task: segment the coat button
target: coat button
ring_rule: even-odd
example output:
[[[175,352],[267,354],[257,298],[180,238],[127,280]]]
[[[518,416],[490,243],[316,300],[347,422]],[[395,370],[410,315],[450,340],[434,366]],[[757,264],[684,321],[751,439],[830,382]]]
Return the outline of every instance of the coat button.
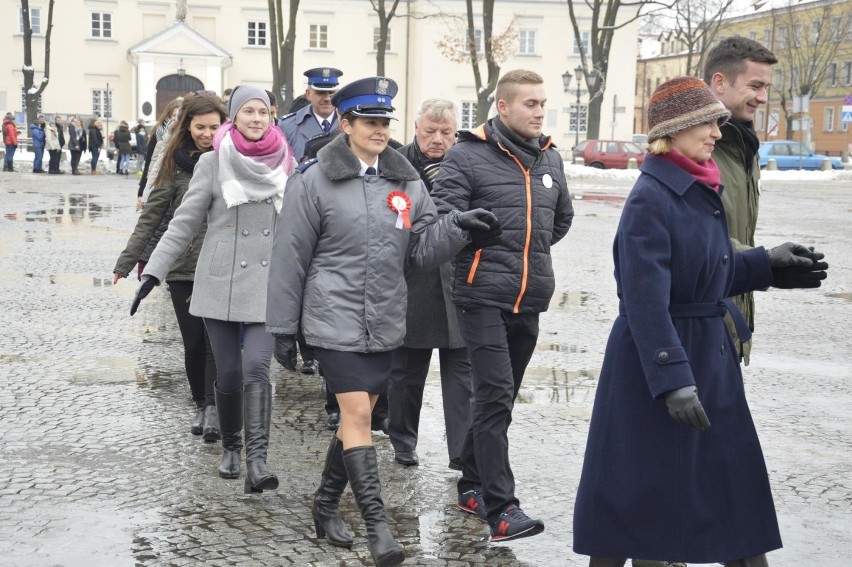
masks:
[[[242,231],[242,235],[244,236],[248,236],[249,235],[249,231],[247,229],[243,229]]]
[[[267,198],[266,197],[265,202],[268,204],[272,203],[272,199],[271,198]]]
[[[262,266],[266,267],[268,265],[268,261],[266,260],[262,260],[261,263]]]
[[[263,229],[262,233],[263,233],[264,236],[269,236],[270,234],[270,230],[268,229]]]
[[[665,362],[669,360],[669,356],[668,352],[664,351],[663,351],[658,354],[658,360],[662,362]]]
[[[722,262],[723,264],[727,264],[728,260],[728,255],[724,255],[722,258]]]
[[[240,264],[240,265],[242,268],[246,268],[247,266],[247,262],[243,261]]]
[[[718,219],[721,215],[721,213],[719,210],[715,210],[713,214],[714,217]]]

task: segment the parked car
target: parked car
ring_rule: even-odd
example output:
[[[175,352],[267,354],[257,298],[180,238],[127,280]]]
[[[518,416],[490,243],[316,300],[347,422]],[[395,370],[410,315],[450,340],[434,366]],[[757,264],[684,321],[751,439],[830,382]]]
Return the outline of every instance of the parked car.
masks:
[[[612,140],[600,140],[592,139],[581,142],[573,150],[573,158],[582,157],[587,166],[605,169],[614,168],[627,168],[629,158],[635,158],[638,166],[643,162],[646,154],[638,145],[632,142]]]
[[[648,134],[636,134],[634,133],[632,137],[632,141],[644,151],[647,151],[648,145],[649,145],[648,140]]]
[[[792,141],[770,141],[761,143],[758,153],[760,169],[766,168],[769,159],[775,159],[778,170],[819,170],[824,160],[829,159],[833,169],[842,170],[843,166],[840,158],[827,156],[811,152],[807,147],[800,142]]]

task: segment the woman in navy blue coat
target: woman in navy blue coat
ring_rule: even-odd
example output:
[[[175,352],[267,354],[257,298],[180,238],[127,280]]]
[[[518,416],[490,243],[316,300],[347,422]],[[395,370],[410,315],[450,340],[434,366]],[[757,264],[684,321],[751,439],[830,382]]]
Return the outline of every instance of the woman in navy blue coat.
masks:
[[[762,247],[738,253],[731,248],[721,196],[719,171],[710,156],[728,112],[699,79],[682,77],[660,85],[649,103],[651,151],[624,208],[613,247],[620,313],[611,330],[596,396],[574,515],[574,551],[592,557],[590,565],[597,567],[622,566],[627,558],[735,565],[766,565],[765,552],[782,547],[763,455],[745,397],[738,358],[722,317],[727,310],[747,333],[743,317],[725,297],[768,287],[817,287],[825,275],[822,256],[805,247],[788,243],[768,252]]]

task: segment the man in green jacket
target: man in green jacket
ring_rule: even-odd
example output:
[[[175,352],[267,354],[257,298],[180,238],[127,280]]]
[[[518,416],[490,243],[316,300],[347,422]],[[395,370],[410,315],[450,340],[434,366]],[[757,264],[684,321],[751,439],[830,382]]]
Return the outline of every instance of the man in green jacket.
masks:
[[[717,141],[713,156],[721,172],[724,189],[722,197],[726,212],[729,234],[735,250],[740,251],[754,247],[754,237],[758,213],[760,171],[757,153],[760,142],[754,128],[754,119],[757,108],[766,103],[772,74],[772,66],[779,61],[770,51],[758,42],[742,37],[732,37],[723,40],[708,53],[704,70],[704,79],[716,96],[733,115],[728,123],[721,128],[722,138]],[[752,292],[732,298],[748,322],[750,328],[754,331],[754,300]],[[742,357],[748,365],[751,341],[740,342],[730,316],[725,319]]]

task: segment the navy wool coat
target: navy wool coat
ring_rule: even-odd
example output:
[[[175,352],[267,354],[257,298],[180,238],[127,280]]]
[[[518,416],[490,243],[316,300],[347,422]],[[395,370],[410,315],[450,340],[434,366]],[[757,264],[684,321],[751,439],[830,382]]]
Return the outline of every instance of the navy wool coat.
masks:
[[[614,258],[620,313],[611,330],[598,386],[574,514],[574,550],[583,555],[705,563],[731,561],[756,555],[782,547],[763,455],[747,403],[737,354],[718,305],[723,298],[772,285],[771,272],[766,251],[758,247],[738,254],[731,247],[721,196],[675,165],[656,156],[649,156],[624,208],[614,243]],[[663,395],[670,390],[694,384],[712,426],[702,433],[672,420],[667,411]]]

